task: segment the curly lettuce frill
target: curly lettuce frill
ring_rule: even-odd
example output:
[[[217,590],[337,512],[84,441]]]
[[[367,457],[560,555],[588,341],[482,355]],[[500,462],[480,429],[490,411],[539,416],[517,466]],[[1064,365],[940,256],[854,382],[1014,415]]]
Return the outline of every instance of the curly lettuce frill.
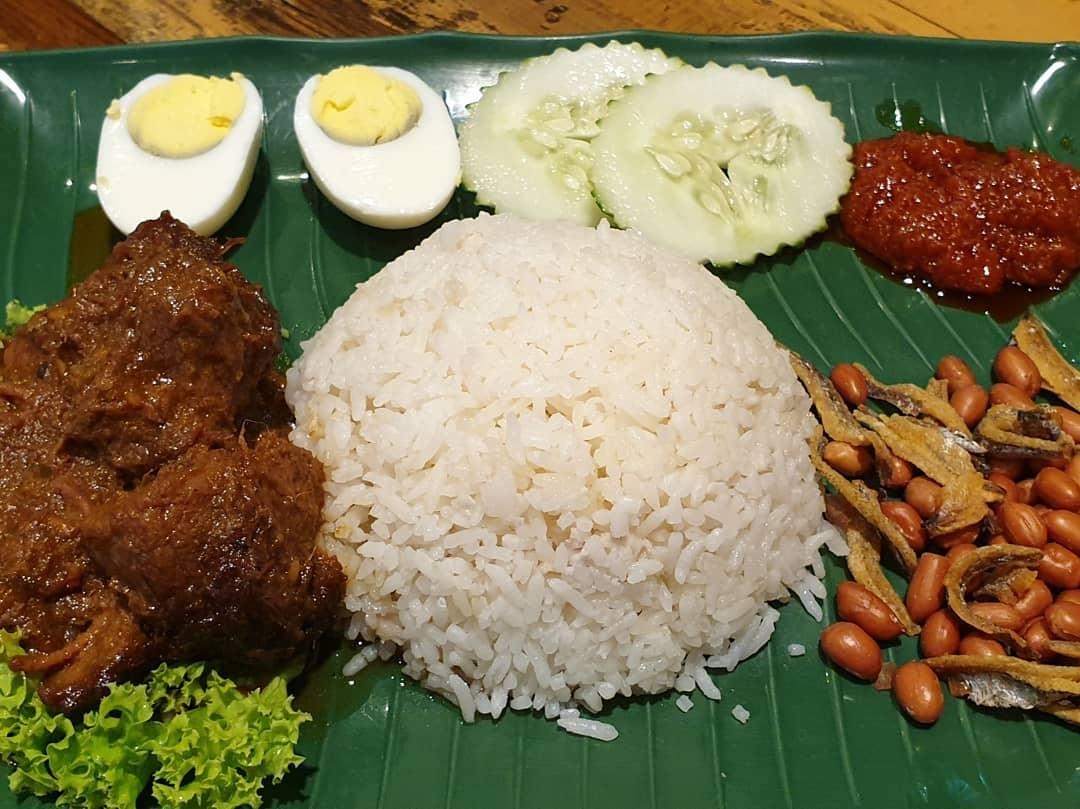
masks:
[[[15,767],[8,780],[13,793],[55,798],[57,806],[96,809],[132,809],[148,790],[158,805],[167,809],[260,807],[260,789],[267,778],[276,783],[303,759],[295,753],[300,725],[311,717],[293,708],[284,678],[276,678],[263,688],[244,692],[234,683],[199,664],[157,667],[146,683],[113,686],[96,710],[87,713],[75,723],[63,715],[50,714],[37,695],[35,681],[11,670],[6,662],[22,652],[15,634],[0,632],[0,756]]]

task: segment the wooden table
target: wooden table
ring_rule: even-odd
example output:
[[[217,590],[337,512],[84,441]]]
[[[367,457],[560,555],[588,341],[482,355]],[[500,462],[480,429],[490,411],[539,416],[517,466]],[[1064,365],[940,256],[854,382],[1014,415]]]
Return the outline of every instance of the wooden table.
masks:
[[[545,0],[221,0],[154,2],[141,0],[0,0],[0,50],[41,49],[254,34],[323,37],[380,36],[436,29],[538,35],[555,35],[638,28],[694,33],[743,34],[823,29],[931,36],[1033,41],[1080,40],[1080,2],[1073,0],[847,0]]]

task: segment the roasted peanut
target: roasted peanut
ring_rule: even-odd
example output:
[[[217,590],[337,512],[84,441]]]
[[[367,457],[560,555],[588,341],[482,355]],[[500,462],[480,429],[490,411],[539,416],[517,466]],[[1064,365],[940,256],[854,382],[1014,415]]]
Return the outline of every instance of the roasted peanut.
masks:
[[[1049,631],[1054,637],[1069,641],[1080,641],[1080,604],[1064,602],[1060,602],[1050,605],[1043,615]]]
[[[962,638],[957,649],[957,653],[963,655],[994,656],[1006,656],[1007,652],[999,642],[980,632],[972,632]]]
[[[945,597],[944,580],[949,564],[945,556],[927,552],[920,555],[917,565],[909,583],[905,599],[905,603],[912,619],[917,623],[922,623],[934,612],[942,607]]]
[[[970,605],[971,612],[974,616],[1001,628],[1015,631],[1020,629],[1025,622],[1023,617],[1016,608],[1008,604],[997,602],[977,602]]]
[[[961,629],[959,623],[949,610],[941,609],[932,613],[923,624],[919,637],[920,653],[925,657],[933,657],[956,653],[961,637]]]
[[[1035,579],[1031,585],[1020,597],[1014,606],[1017,611],[1026,622],[1043,614],[1045,610],[1054,600],[1054,596],[1043,580]]]
[[[987,477],[990,482],[1002,489],[1004,493],[1003,499],[1006,501],[1018,501],[1018,493],[1017,486],[1014,479],[1000,472],[995,471],[991,471]]]
[[[981,531],[981,524],[979,523],[934,536],[933,539],[934,544],[946,551],[957,545],[969,545],[974,544],[980,535]]]
[[[1080,483],[1080,454],[1075,454],[1066,466],[1064,470],[1074,481]]]
[[[1035,503],[1037,498],[1034,493],[1034,478],[1029,478],[1020,480],[1016,483],[1016,501],[1027,505],[1031,505]]]
[[[958,389],[950,398],[950,403],[968,427],[972,428],[983,418],[989,405],[989,395],[983,387],[977,384],[971,384]]]
[[[1028,623],[1023,630],[1022,634],[1028,647],[1028,655],[1037,662],[1047,662],[1054,658],[1055,654],[1048,644],[1052,639],[1044,617],[1040,616]]]
[[[892,691],[899,705],[910,718],[921,724],[932,724],[938,720],[944,710],[944,697],[940,682],[932,669],[923,661],[910,661],[897,668],[893,677]]]
[[[975,375],[965,361],[954,355],[945,355],[938,363],[935,374],[936,378],[945,380],[948,384],[948,391],[950,396],[963,387],[977,383]]]
[[[975,460],[1001,494],[988,487],[984,493],[995,513],[980,523],[935,536],[928,535],[950,515],[943,514],[944,489],[937,481],[920,473],[911,463],[892,454],[830,441],[823,451],[826,461],[848,478],[863,478],[878,489],[879,505],[918,556],[904,600],[912,619],[921,626],[918,649],[925,658],[954,654],[1006,656],[1013,654],[1045,663],[1059,658],[1048,646],[1056,639],[1080,642],[1080,455],[1039,460],[985,456]],[[977,545],[1010,543],[1042,550],[1037,579],[1011,603],[974,600],[968,606],[979,625],[1020,633],[1027,646],[1009,643],[1001,633],[972,631],[946,605],[944,581],[951,562],[977,550]],[[904,631],[888,604],[859,582],[843,582],[836,590],[837,622],[820,634],[821,653],[835,665],[860,680],[885,682],[881,644],[894,640]],[[992,364],[992,386],[980,386],[971,367],[955,354],[942,357],[935,371],[937,393],[947,386],[950,405],[969,428],[976,428],[992,404],[1032,409],[1044,385],[1038,367],[1024,351],[1012,344],[999,351]],[[929,725],[939,719],[944,707],[943,687],[932,669],[920,660],[899,666],[892,674],[892,689],[897,703],[913,721]],[[829,378],[851,408],[862,406],[869,398],[867,378],[854,364],[842,363],[833,368]],[[1080,412],[1067,406],[1054,406],[1063,431],[1080,446]],[[933,465],[926,465],[933,475],[945,481]]]
[[[865,403],[868,395],[867,381],[862,373],[853,363],[841,363],[833,367],[829,378],[839,394],[850,407],[855,408]]]
[[[1064,471],[1068,465],[1068,460],[1062,457],[1053,457],[1055,458],[1037,459],[1032,459],[1028,461],[1028,466],[1032,474],[1036,474],[1043,469],[1049,467]]]
[[[990,387],[989,398],[991,404],[1002,404],[1020,408],[1034,408],[1034,400],[1019,388],[1009,383],[997,382]]]
[[[946,557],[950,563],[963,556],[976,550],[977,545],[969,543],[960,543],[951,546],[946,553]]]
[[[942,495],[942,486],[924,476],[916,476],[905,486],[904,498],[906,500],[924,520],[934,516],[940,508]]]
[[[1056,509],[1045,512],[1041,517],[1046,527],[1048,538],[1064,546],[1075,553],[1080,553],[1080,515],[1074,511]]]
[[[1026,460],[1015,458],[992,458],[989,462],[989,466],[991,474],[1000,474],[1014,481],[1020,478],[1026,472]]]
[[[1061,420],[1062,430],[1077,442],[1080,442],[1080,414],[1070,408],[1061,406],[1055,406],[1054,409]]]
[[[877,641],[882,642],[893,640],[903,633],[903,626],[894,613],[883,600],[863,585],[854,581],[845,581],[838,586],[836,592],[837,615],[842,619],[856,624]]]
[[[1035,396],[1043,386],[1041,376],[1034,362],[1019,348],[1015,346],[1007,346],[998,352],[993,363],[992,370],[994,378],[999,381],[1013,385],[1029,397]]]
[[[885,515],[896,524],[913,550],[918,554],[926,547],[927,533],[919,513],[907,502],[900,500],[885,500],[880,503],[880,508]]]
[[[1034,493],[1041,501],[1056,509],[1062,509],[1075,510],[1080,507],[1080,485],[1065,472],[1059,469],[1048,466],[1039,471],[1035,478]]]
[[[875,457],[879,479],[882,486],[893,489],[903,487],[912,479],[914,472],[912,465],[898,456],[889,454]]]
[[[1050,586],[1059,589],[1075,589],[1080,588],[1080,556],[1058,543],[1049,541],[1043,548],[1043,556],[1038,565],[1038,576]]]
[[[820,646],[824,655],[835,665],[857,678],[871,682],[879,676],[883,662],[880,647],[864,630],[854,623],[842,621],[831,625],[822,632],[820,639]]]
[[[1047,528],[1034,507],[1021,502],[1013,501],[1007,501],[1000,504],[997,510],[997,520],[1005,537],[1012,543],[1029,547],[1043,547],[1047,541]]]
[[[853,478],[861,477],[867,474],[872,467],[873,459],[868,449],[864,447],[857,447],[842,441],[828,441],[822,451],[822,458],[831,466],[846,477]]]

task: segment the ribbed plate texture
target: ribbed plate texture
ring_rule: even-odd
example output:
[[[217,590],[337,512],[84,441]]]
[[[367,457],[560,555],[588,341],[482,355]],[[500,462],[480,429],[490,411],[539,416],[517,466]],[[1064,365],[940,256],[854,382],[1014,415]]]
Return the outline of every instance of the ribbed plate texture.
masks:
[[[820,628],[796,605],[787,605],[772,644],[733,673],[715,676],[724,698],[716,704],[697,694],[690,713],[679,712],[671,696],[620,703],[604,713],[621,734],[608,744],[571,737],[537,716],[521,714],[465,726],[453,707],[427,694],[388,664],[378,664],[350,682],[338,674],[351,652],[342,648],[303,683],[298,703],[314,715],[302,738],[303,768],[269,793],[271,806],[385,809],[801,809],[932,807],[1012,808],[1080,806],[1080,735],[1050,720],[1016,713],[990,714],[948,697],[945,716],[930,730],[904,720],[888,695],[851,681],[824,665],[815,645]],[[344,63],[393,64],[415,71],[441,92],[456,118],[502,68],[577,40],[516,39],[439,34],[365,41],[237,40],[0,56],[0,297],[47,303],[63,296],[70,272],[100,260],[108,240],[92,188],[98,134],[108,102],[151,72],[245,73],[263,93],[268,125],[254,184],[245,205],[223,232],[247,237],[233,259],[251,279],[266,286],[290,333],[290,355],[362,281],[448,218],[475,213],[465,196],[455,200],[439,222],[401,234],[375,231],[341,216],[306,180],[291,126],[293,98],[306,76]],[[743,63],[786,74],[832,104],[852,140],[887,135],[897,108],[916,109],[937,128],[978,141],[1043,149],[1060,159],[1080,164],[1080,48],[817,34],[747,38],[713,38],[633,33],[618,37],[660,47],[693,63]],[[780,339],[823,369],[840,360],[858,360],[884,380],[924,382],[943,353],[957,353],[987,376],[988,363],[1012,326],[983,314],[940,306],[924,295],[867,270],[849,248],[827,240],[725,276]],[[1080,291],[1073,289],[1037,308],[1074,359],[1080,356]],[[887,652],[896,663],[915,656],[914,644],[906,640]],[[33,800],[17,802],[0,785],[0,808],[41,806]],[[745,726],[731,716],[736,704],[751,712]],[[830,561],[830,583],[843,578],[842,567]],[[792,642],[806,646],[805,656],[788,655]]]

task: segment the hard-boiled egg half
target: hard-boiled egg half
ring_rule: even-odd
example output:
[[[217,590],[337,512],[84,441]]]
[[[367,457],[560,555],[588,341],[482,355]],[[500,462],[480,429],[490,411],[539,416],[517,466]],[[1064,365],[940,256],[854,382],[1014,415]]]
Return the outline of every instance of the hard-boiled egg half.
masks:
[[[294,112],[294,128],[308,172],[322,193],[337,207],[355,220],[380,228],[399,229],[418,226],[432,219],[446,206],[460,180],[460,154],[453,122],[440,96],[416,75],[399,68],[349,65],[309,78],[297,96]]]
[[[250,185],[262,135],[264,105],[256,88],[246,77],[234,72],[229,78],[162,74],[150,75],[109,106],[101,131],[96,171],[97,193],[105,214],[119,230],[128,235],[142,221],[158,217],[166,209],[201,235],[213,234],[235,213]]]

